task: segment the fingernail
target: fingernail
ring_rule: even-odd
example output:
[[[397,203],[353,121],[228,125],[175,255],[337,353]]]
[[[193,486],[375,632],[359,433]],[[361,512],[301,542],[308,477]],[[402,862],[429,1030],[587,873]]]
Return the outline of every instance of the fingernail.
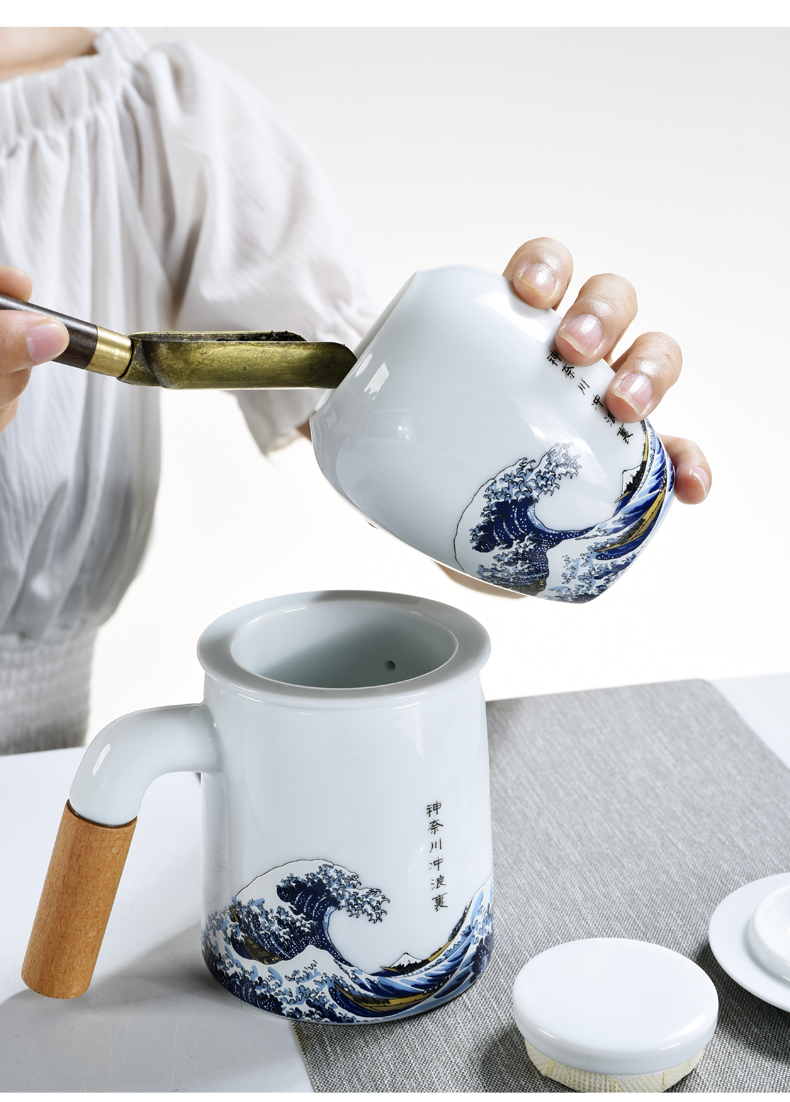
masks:
[[[555,292],[557,285],[557,280],[554,272],[546,264],[536,262],[528,265],[518,273],[517,280],[544,297],[551,297]]]
[[[33,327],[27,334],[27,348],[32,361],[36,364],[45,362],[52,359],[64,351],[68,341],[64,345],[64,335],[68,337],[65,327],[56,322],[43,322]]]
[[[707,473],[703,468],[697,467],[691,467],[690,472],[691,476],[696,479],[702,488],[704,497],[707,497],[710,489],[710,479]]]
[[[560,327],[558,334],[575,348],[579,352],[586,356],[593,355],[601,345],[603,341],[603,330],[600,322],[594,315],[582,314],[574,317],[568,322]]]
[[[652,382],[648,376],[640,373],[630,373],[621,378],[613,388],[613,393],[627,402],[639,417],[643,416],[649,407],[653,396]]]

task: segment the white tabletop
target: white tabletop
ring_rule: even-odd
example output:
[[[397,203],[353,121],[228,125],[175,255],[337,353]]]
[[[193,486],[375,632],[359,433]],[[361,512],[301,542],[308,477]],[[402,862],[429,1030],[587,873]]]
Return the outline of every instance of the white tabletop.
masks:
[[[725,697],[747,723],[786,765],[790,766],[790,673],[719,680],[711,682]]]
[[[201,959],[199,939],[199,783],[193,774],[170,774],[154,782],[144,800],[132,846],[91,987],[78,1000],[49,1000],[28,990],[20,978],[21,965],[57,827],[82,749],[0,757],[0,829],[4,843],[0,860],[0,893],[4,935],[0,939],[0,1091],[310,1091],[311,1087],[292,1026],[236,1000],[213,980]],[[790,766],[790,674],[713,682],[763,740]]]
[[[201,958],[199,926],[199,781],[194,774],[169,774],[153,782],[144,799],[135,835],[91,986],[81,998],[65,1001],[49,999],[27,990],[19,974],[58,824],[82,750],[73,749],[0,757],[0,829],[4,843],[0,860],[0,883],[3,935],[0,939],[0,1091],[310,1091],[311,1087],[292,1026],[237,1000],[213,980]]]

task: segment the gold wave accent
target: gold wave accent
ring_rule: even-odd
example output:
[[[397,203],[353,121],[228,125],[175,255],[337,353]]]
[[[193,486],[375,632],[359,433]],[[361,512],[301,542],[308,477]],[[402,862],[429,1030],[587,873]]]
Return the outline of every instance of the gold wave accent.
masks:
[[[283,959],[281,956],[268,952],[258,943],[247,935],[240,929],[240,933],[246,949],[251,959],[255,960],[266,965],[270,965],[278,962]],[[240,925],[238,915],[234,907],[230,907],[230,916],[237,925]]]
[[[353,994],[337,981],[334,986],[352,1003],[366,1010],[383,1012],[403,1010],[415,1006],[440,990],[441,983],[424,992],[414,995],[391,998],[367,997]]]
[[[647,511],[639,519],[634,526],[628,529],[614,542],[606,545],[603,550],[610,551],[624,546],[643,535],[653,524],[666,498],[667,484],[667,476],[665,467],[661,488],[654,501]]]

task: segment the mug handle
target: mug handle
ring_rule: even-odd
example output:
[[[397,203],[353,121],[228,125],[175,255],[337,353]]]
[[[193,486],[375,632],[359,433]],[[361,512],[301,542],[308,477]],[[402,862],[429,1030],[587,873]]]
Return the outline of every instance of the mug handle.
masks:
[[[22,979],[30,989],[53,998],[74,998],[88,989],[136,824],[136,817],[145,791],[153,780],[167,772],[186,771],[209,772],[219,770],[219,750],[213,718],[203,704],[154,709],[133,713],[111,723],[89,744],[78,768],[60,824],[22,970]]]

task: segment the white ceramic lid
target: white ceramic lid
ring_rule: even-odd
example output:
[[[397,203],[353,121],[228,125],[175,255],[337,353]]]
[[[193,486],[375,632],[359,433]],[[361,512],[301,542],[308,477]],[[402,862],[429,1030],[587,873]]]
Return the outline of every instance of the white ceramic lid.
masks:
[[[779,979],[790,982],[790,884],[786,884],[768,895],[759,903],[752,916],[746,930],[746,939],[750,949],[758,962]]]
[[[614,938],[599,938],[574,941],[553,947],[529,961],[516,977],[513,994],[514,1018],[524,1038],[541,1053],[572,1068],[612,1075],[629,1076],[667,1070],[697,1055],[712,1037],[717,1022],[718,1000],[714,985],[702,969],[685,957],[669,949],[643,941]]]
[[[759,998],[783,1010],[790,1011],[790,983],[765,968],[749,947],[749,928],[755,913],[762,903],[780,889],[790,884],[790,873],[786,872],[762,878],[742,886],[730,894],[718,905],[711,918],[709,928],[710,947],[719,964],[737,983]]]

